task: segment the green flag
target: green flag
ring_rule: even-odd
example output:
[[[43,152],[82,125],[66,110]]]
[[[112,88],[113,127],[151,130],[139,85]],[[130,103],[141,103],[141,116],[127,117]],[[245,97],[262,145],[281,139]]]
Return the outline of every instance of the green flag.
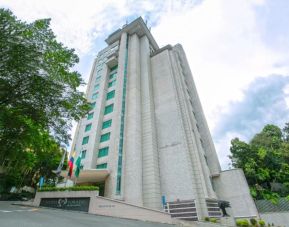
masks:
[[[78,178],[80,173],[81,167],[81,156],[79,155],[75,163],[76,168],[75,172],[75,176]]]

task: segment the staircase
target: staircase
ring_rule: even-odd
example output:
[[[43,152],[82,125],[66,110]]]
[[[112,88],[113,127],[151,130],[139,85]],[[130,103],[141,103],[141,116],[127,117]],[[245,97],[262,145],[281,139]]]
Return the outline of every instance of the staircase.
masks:
[[[222,213],[219,207],[218,202],[217,200],[210,199],[206,199],[206,203],[208,210],[209,217],[219,218],[222,217]]]
[[[177,218],[182,220],[191,221],[198,221],[197,213],[195,204],[194,200],[184,200],[182,201],[170,202],[166,203],[165,207],[165,212],[166,212],[170,214],[172,218]]]

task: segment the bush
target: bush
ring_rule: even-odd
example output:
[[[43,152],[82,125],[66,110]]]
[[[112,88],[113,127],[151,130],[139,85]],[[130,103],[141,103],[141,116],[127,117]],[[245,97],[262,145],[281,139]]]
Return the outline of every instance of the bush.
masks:
[[[36,191],[41,192],[58,191],[98,191],[99,189],[98,187],[94,186],[74,186],[72,187],[42,187],[40,190],[40,188]]]
[[[209,218],[209,221],[213,223],[217,223],[217,220],[219,219],[215,218]]]
[[[209,217],[205,217],[204,220],[208,222],[210,221],[210,218]]]
[[[265,225],[265,221],[263,220],[259,220],[259,225],[262,227],[266,226]]]
[[[249,221],[246,219],[237,219],[236,221],[236,225],[239,227],[249,227]]]
[[[32,193],[26,192],[16,193],[12,193],[6,192],[8,193],[0,193],[0,201],[26,201],[31,199],[34,198],[34,194]]]
[[[250,221],[251,225],[256,226],[257,222],[257,220],[253,218],[251,218]]]

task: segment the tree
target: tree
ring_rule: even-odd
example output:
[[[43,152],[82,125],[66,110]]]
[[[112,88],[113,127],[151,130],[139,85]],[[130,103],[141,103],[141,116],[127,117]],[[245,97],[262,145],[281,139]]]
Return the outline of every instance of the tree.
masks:
[[[57,41],[55,35],[49,27],[50,19],[37,20],[30,24],[20,21],[8,10],[0,9],[0,166],[5,165],[6,173],[14,179],[17,179],[25,173],[30,177],[35,175],[37,171],[40,174],[44,174],[41,166],[47,166],[45,171],[47,176],[50,170],[57,167],[57,163],[61,157],[61,144],[68,144],[70,137],[69,132],[72,120],[79,120],[88,112],[89,108],[83,93],[76,90],[83,82],[79,73],[71,69],[79,60],[73,49],[69,49],[63,46],[63,44]]]
[[[230,157],[233,167],[238,168],[242,168],[248,182],[252,196],[257,199],[268,199],[274,201],[283,196],[288,196],[289,190],[289,143],[286,136],[286,127],[285,127],[283,131],[278,127],[274,125],[266,125],[261,132],[255,135],[249,143],[241,141],[237,138],[232,140],[230,150],[232,155]],[[287,122],[286,126],[289,126]]]

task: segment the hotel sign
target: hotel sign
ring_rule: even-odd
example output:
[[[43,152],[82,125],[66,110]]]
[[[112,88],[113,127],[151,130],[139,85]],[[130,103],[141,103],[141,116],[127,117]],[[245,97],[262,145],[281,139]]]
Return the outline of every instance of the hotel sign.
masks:
[[[81,211],[88,212],[89,208],[90,198],[88,197],[80,198],[42,198],[40,204],[40,206],[47,207],[62,209],[69,210]]]

